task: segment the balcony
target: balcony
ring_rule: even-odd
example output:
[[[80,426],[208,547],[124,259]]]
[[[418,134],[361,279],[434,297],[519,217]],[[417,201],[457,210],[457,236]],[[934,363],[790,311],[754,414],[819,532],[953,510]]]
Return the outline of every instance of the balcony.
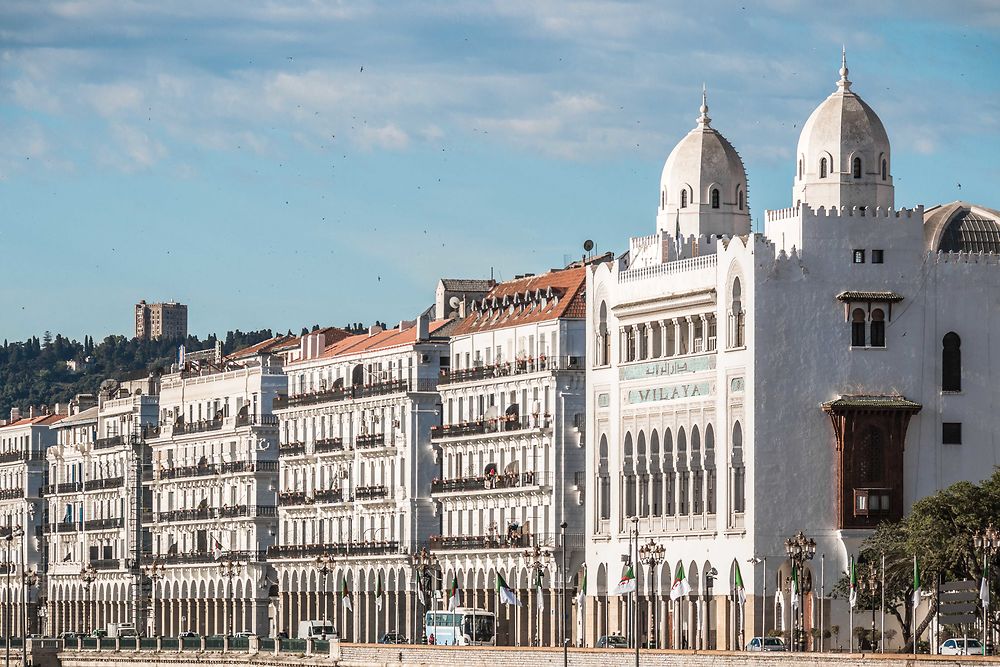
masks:
[[[18,461],[27,460],[27,455],[22,451],[8,451],[0,453],[0,463],[9,463]]]
[[[248,415],[238,414],[235,423],[236,427],[257,426],[278,426],[278,417],[274,415]]]
[[[78,493],[83,491],[83,484],[80,482],[67,482],[63,483],[46,485],[42,490],[44,495],[51,495],[56,493],[60,494],[73,493]]]
[[[854,488],[854,515],[861,517],[888,517],[891,507],[892,488]]]
[[[187,423],[181,422],[173,425],[172,435],[178,435],[198,433],[216,431],[221,429],[223,425],[223,419],[219,418],[220,419],[204,420]]]
[[[412,385],[406,380],[391,380],[388,381],[363,385],[353,385],[346,387],[337,387],[309,393],[275,398],[274,403],[274,409],[281,409],[318,404],[379,396],[410,391]],[[417,386],[415,390],[422,391],[433,390],[433,386]]]
[[[438,381],[438,385],[493,379],[545,371],[564,370],[583,370],[584,358],[575,356],[553,357],[541,356],[537,358],[529,358],[486,365],[476,366],[472,368],[450,371],[443,371]]]
[[[494,419],[465,422],[455,424],[431,427],[431,440],[479,435],[505,434],[534,429],[551,428],[551,416],[546,414],[521,417],[515,415],[500,417]]]
[[[555,541],[552,537],[535,534],[522,534],[516,530],[506,535],[502,534],[471,536],[430,536],[429,547],[431,551],[497,550],[505,549],[521,549],[536,546],[555,546]]]
[[[292,442],[288,443],[279,443],[279,456],[285,457],[286,456],[295,456],[304,455],[306,447],[305,442]]]
[[[122,518],[109,518],[105,519],[97,519],[87,520],[84,525],[87,531],[100,530],[119,529],[123,527],[124,523]]]
[[[537,489],[551,484],[551,473],[544,474],[531,472],[512,473],[442,480],[436,479],[432,481],[431,494],[447,494],[490,491],[495,490],[516,490]]]
[[[348,502],[352,499],[345,497],[342,489],[330,489],[326,490],[316,491],[315,496],[315,502],[320,503],[339,503]]]
[[[82,490],[87,491],[113,489],[121,488],[124,484],[124,477],[118,476],[120,477],[98,479],[85,481]]]
[[[340,503],[345,501],[344,495],[342,489],[329,489],[331,490],[316,491],[312,496],[303,491],[293,492],[285,492],[278,495],[278,504],[282,507],[310,505],[317,503]]]
[[[335,438],[326,438],[315,441],[314,446],[314,450],[317,454],[321,453],[338,452],[345,451],[344,443],[342,438],[337,437]]]
[[[267,552],[263,551],[228,551],[217,553],[214,552],[197,551],[183,554],[170,553],[153,556],[148,554],[144,555],[143,562],[148,563],[155,559],[160,560],[167,564],[205,564],[231,560],[235,561],[256,562],[262,562],[266,560]]]
[[[24,489],[19,487],[17,488],[4,489],[0,490],[0,500],[12,500],[24,498]]]
[[[221,464],[220,468],[220,474],[233,474],[263,472],[278,472],[278,461],[234,461]]]
[[[360,450],[363,449],[372,449],[382,447],[386,445],[384,432],[377,434],[366,434],[358,435],[355,439],[355,448]]]
[[[114,447],[123,446],[125,443],[124,437],[120,435],[103,438],[99,438],[94,441],[93,448],[95,450],[105,449]]]
[[[238,505],[236,506],[225,506],[221,508],[209,507],[194,509],[173,510],[156,513],[155,518],[156,523],[163,523],[193,521],[203,521],[213,519],[247,518],[262,517],[277,517],[277,506],[256,506]]]
[[[386,486],[380,485],[374,486],[360,486],[355,488],[355,499],[361,501],[382,499],[388,497],[388,490]]]
[[[169,479],[177,479],[219,475],[219,468],[214,464],[202,463],[197,465],[166,468],[160,469],[158,477],[162,480]]]
[[[96,570],[113,570],[121,568],[121,559],[96,559],[89,562]]]
[[[78,530],[82,530],[82,524],[72,521],[64,521],[59,523],[44,526],[42,531],[46,534],[57,533],[68,533],[77,532]]]
[[[357,557],[402,554],[406,553],[398,541],[385,541],[381,542],[339,543],[303,545],[275,545],[270,547],[267,555],[271,558],[307,559],[325,555],[337,557]]]

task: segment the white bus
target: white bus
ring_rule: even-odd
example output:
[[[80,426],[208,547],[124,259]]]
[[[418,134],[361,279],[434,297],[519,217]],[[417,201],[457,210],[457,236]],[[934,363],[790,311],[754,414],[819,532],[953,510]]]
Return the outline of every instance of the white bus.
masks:
[[[458,645],[462,646],[479,645],[493,646],[496,642],[496,619],[494,613],[483,609],[459,607],[454,611],[432,611],[426,613],[426,632],[427,642],[439,645]]]

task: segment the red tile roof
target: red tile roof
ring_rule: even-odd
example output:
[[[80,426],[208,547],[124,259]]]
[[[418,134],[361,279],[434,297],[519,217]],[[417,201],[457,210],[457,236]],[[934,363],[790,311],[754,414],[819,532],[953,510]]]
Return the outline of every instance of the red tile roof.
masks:
[[[397,328],[387,330],[373,334],[359,334],[349,336],[327,347],[320,358],[329,358],[339,356],[346,356],[407,345],[411,345],[416,342],[416,325],[401,330]],[[443,319],[430,322],[428,328],[428,333],[433,334],[449,324],[451,320]]]
[[[586,267],[573,267],[500,283],[488,293],[483,301],[476,302],[475,307],[457,327],[452,335],[461,335],[565,318],[570,319],[585,319],[585,289]]]
[[[58,422],[65,418],[67,415],[55,414],[49,414],[32,417],[25,417],[1,427],[0,428],[8,428],[25,426],[30,425],[39,426],[50,425]]]

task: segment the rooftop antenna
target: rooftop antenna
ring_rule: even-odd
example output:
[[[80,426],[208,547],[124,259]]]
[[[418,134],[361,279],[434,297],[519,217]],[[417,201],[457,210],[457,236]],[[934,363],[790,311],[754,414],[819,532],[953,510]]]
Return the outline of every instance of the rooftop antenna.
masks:
[[[583,257],[583,262],[585,265],[587,257],[587,253],[589,253],[593,250],[594,246],[594,242],[588,238],[584,243],[583,246],[585,253]]]

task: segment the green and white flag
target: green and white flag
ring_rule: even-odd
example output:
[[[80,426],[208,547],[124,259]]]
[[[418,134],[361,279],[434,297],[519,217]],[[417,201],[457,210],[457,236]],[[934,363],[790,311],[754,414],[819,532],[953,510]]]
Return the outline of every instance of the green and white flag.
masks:
[[[542,573],[540,569],[536,572],[536,603],[538,612],[542,612],[544,609],[544,599],[542,581]]]
[[[988,609],[990,605],[989,570],[988,560],[985,565],[980,590],[980,599],[983,605],[984,609]]]
[[[577,601],[578,613],[582,614],[582,610],[584,609],[587,592],[587,569],[584,565],[582,582],[578,592]]]
[[[512,590],[507,584],[503,576],[498,571],[497,576],[497,589],[501,602],[506,605],[511,605],[520,606],[521,604],[515,593]]]
[[[377,611],[381,612],[383,605],[383,599],[385,596],[385,592],[383,587],[382,576],[380,572],[377,577],[376,590],[376,607]]]
[[[346,610],[353,611],[353,607],[351,597],[346,578],[342,578],[341,595],[341,601]]]
[[[457,574],[453,578],[449,592],[449,611],[453,611],[460,606],[460,597],[457,579]]]
[[[621,578],[619,583],[616,587],[613,592],[614,595],[624,595],[636,591],[636,579],[632,565],[628,565],[625,570]]]
[[[691,589],[686,577],[683,565],[681,562],[678,566],[673,583],[671,588],[670,595],[672,601],[676,600],[689,594]]]
[[[920,578],[917,555],[914,556],[913,579],[913,607],[915,611],[920,604],[921,588]]]
[[[792,570],[791,595],[791,603],[792,609],[797,609],[800,601],[799,578],[799,574],[797,566],[793,566]]]
[[[855,560],[853,555],[850,560],[849,570],[850,586],[849,604],[851,609],[855,608],[857,601],[858,586],[857,582]]]
[[[742,579],[740,568],[738,562],[736,562],[735,577],[735,589],[736,597],[740,605],[741,606],[745,606],[746,600],[746,596],[744,583]]]

